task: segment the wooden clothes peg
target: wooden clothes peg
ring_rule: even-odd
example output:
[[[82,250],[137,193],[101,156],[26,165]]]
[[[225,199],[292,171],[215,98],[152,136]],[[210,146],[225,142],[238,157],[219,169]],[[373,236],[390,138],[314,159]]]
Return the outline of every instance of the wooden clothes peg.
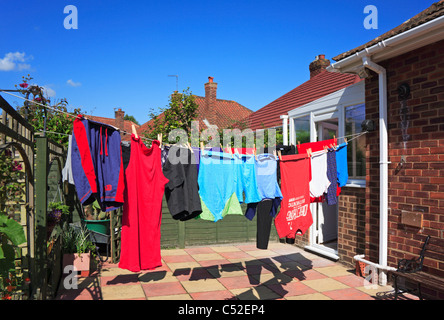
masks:
[[[190,153],[194,153],[194,152],[191,147],[190,143],[187,141],[187,145],[188,149],[192,152]]]
[[[138,135],[134,124],[131,125],[132,129],[132,133],[134,134],[136,139],[138,138]]]
[[[311,157],[312,154],[311,149],[312,148],[308,148],[307,151],[308,156]]]
[[[281,150],[278,151],[278,156],[281,161],[282,159]]]
[[[201,153],[203,153],[204,149],[204,145],[202,141],[200,143]]]

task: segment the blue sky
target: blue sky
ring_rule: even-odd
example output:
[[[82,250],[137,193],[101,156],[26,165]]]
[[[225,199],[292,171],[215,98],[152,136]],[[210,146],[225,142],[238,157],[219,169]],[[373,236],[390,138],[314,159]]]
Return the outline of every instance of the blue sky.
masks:
[[[3,1],[0,14],[0,89],[13,89],[23,76],[29,74],[34,78],[33,83],[46,87],[53,100],[67,98],[71,110],[78,107],[89,114],[113,118],[115,108],[122,108],[126,113],[134,116],[141,124],[149,120],[149,110],[167,106],[169,96],[176,88],[176,78],[168,75],[178,75],[179,92],[188,87],[196,95],[204,96],[204,84],[211,75],[218,84],[218,98],[236,101],[255,111],[309,79],[308,65],[319,54],[325,54],[328,59],[365,43],[406,21],[435,2],[426,0],[365,1],[361,0],[335,1],[256,0],[218,1],[154,1],[41,0]],[[78,11],[78,29],[65,30],[63,22],[68,15],[63,12],[66,5],[75,5]],[[366,15],[363,8],[373,4],[378,10],[378,29],[367,29],[362,25]],[[22,101],[2,94],[14,106]]]

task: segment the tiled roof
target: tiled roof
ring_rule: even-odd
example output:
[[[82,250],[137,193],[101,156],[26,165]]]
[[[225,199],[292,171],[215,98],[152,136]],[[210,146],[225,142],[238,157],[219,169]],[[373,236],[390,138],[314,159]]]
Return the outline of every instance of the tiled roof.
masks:
[[[132,127],[133,123],[137,131],[139,131],[140,126],[129,120],[124,120],[124,128],[118,128],[122,131],[126,132],[126,135],[125,133],[121,133],[122,141],[130,141],[131,137]],[[110,125],[115,127],[119,127],[116,124],[116,119],[112,118],[108,118],[96,116],[87,115],[87,118],[92,120],[98,122]]]
[[[265,106],[253,113],[249,115],[247,122],[248,122],[248,128],[253,130],[270,128],[282,125],[281,115],[287,114],[287,112],[301,106],[356,83],[362,80],[356,75],[336,73],[334,72],[323,71],[304,83],[292,90]]]
[[[428,8],[406,21],[397,27],[370,41],[354,49],[348,51],[337,56],[331,59],[338,61],[343,59],[366,48],[368,48],[376,44],[381,41],[386,40],[396,35],[400,34],[439,17],[444,15],[444,0],[442,0],[433,4]]]
[[[210,125],[216,125],[220,129],[226,128],[248,117],[253,111],[234,101],[229,100],[217,99],[215,105],[208,110],[206,108],[205,97],[199,96],[195,96],[195,101],[198,105],[198,117],[195,119],[199,121],[199,130],[206,129],[207,127],[203,120],[207,120]],[[139,130],[141,133],[146,131],[149,129],[148,125],[153,125],[154,121],[151,120],[141,125]],[[162,117],[163,113],[158,116]]]

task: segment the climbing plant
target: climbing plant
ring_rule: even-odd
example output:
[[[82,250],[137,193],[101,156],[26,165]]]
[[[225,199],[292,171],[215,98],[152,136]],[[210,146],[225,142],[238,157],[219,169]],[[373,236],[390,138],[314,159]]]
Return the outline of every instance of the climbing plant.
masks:
[[[22,78],[22,83],[15,86],[24,97],[32,101],[32,102],[25,101],[24,105],[19,107],[18,111],[34,128],[36,132],[47,131],[46,135],[50,139],[62,145],[67,149],[69,140],[69,136],[72,132],[73,121],[76,115],[83,113],[80,108],[76,108],[72,112],[68,112],[68,102],[65,98],[61,99],[55,103],[52,103],[49,97],[45,97],[43,88],[36,85],[30,85],[30,82],[33,78],[29,75]],[[45,106],[51,107],[47,109]]]
[[[7,299],[11,297],[15,291],[19,290],[22,282],[22,276],[15,273],[15,261],[17,254],[18,246],[26,242],[25,232],[21,224],[14,219],[17,206],[22,200],[24,193],[24,173],[22,170],[22,165],[14,159],[12,151],[8,149],[1,150],[0,157],[0,299]]]

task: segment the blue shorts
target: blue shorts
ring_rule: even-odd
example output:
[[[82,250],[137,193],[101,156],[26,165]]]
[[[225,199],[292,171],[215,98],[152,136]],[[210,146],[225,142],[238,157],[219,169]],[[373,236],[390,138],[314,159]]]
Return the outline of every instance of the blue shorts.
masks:
[[[208,151],[204,151],[200,159],[200,166],[198,176],[199,192],[202,200],[215,218],[214,222],[222,219],[222,213],[228,200],[235,193],[240,203],[245,202],[245,203],[258,202],[261,200],[260,196],[258,192],[256,176],[256,164],[253,156],[249,156]]]
[[[124,187],[123,164],[121,150],[121,140],[120,133],[115,129],[105,124],[85,119],[82,117],[77,117],[74,121],[73,128],[71,157],[72,171],[74,182],[79,200],[83,205],[87,205],[97,200],[103,212],[104,211],[111,211],[123,205],[124,199],[123,193]]]

